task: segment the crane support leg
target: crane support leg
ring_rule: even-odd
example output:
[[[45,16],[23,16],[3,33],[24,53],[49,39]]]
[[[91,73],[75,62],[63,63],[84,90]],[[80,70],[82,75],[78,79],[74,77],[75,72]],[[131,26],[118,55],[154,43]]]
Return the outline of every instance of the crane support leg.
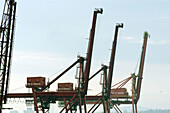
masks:
[[[137,104],[135,104],[135,109],[136,113],[137,113]]]
[[[80,113],[82,113],[82,106],[81,108],[82,101],[81,94],[79,94],[79,109]]]
[[[109,113],[110,110],[108,109],[110,109],[107,101],[104,100],[103,103],[103,107],[104,113]]]
[[[86,95],[84,98],[84,113],[87,113],[86,104]]]
[[[91,107],[91,109],[87,112],[90,113],[91,110],[100,102],[102,98],[97,99],[99,100]]]
[[[66,111],[66,113],[68,113],[69,109],[70,111],[72,107],[78,100],[78,98],[76,99],[75,100],[69,107]]]
[[[94,113],[97,108],[99,107],[102,102],[100,102],[97,106],[92,112],[93,113]]]
[[[117,109],[118,109],[120,113],[122,113],[122,112],[117,105],[115,105]]]
[[[116,109],[116,107],[109,101],[111,100],[108,100],[109,102],[113,107],[116,111],[118,113],[120,112]]]
[[[45,113],[43,105],[43,101],[41,100],[40,99],[41,103],[42,113]]]
[[[67,107],[73,100],[77,95],[76,93],[65,106],[60,112],[61,113],[62,113],[65,108],[66,110],[67,111],[66,107],[67,109]]]
[[[34,107],[36,111],[36,113],[39,113],[38,109],[36,96],[35,89],[33,87],[32,89],[34,100]]]

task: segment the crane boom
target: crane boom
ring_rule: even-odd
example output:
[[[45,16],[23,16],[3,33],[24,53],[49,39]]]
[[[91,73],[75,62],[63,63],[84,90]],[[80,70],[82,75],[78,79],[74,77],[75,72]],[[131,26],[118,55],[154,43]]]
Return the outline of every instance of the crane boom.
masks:
[[[87,94],[88,84],[90,71],[91,63],[92,54],[93,48],[94,39],[95,33],[95,28],[96,24],[97,16],[98,13],[102,14],[103,13],[103,9],[101,7],[100,9],[96,9],[94,12],[93,16],[92,27],[90,32],[90,36],[88,48],[86,60],[85,70],[84,77],[85,78],[84,83],[84,93]]]
[[[112,50],[111,54],[109,67],[108,80],[108,84],[107,89],[108,87],[107,92],[107,98],[110,98],[110,94],[112,79],[114,64],[114,62],[116,50],[117,38],[118,34],[118,30],[119,28],[123,28],[123,23],[120,24],[117,24],[115,29],[114,42],[113,40]]]
[[[80,59],[79,59],[76,61],[66,69],[60,74],[50,82],[44,87],[39,91],[44,91],[46,89],[50,87],[50,85],[51,85],[62,76],[73,67],[79,62],[80,62]]]
[[[143,73],[144,65],[146,50],[147,44],[147,40],[149,36],[148,32],[144,32],[144,37],[142,51],[140,62],[138,76],[137,74],[138,77],[136,91],[137,91],[136,102],[139,100],[141,88]]]

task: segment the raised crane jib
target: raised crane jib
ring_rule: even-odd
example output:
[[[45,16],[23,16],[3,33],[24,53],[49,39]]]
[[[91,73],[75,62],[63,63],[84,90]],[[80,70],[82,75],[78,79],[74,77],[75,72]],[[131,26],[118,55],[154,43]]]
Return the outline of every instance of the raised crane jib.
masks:
[[[94,39],[95,33],[96,22],[97,18],[97,14],[102,14],[103,13],[103,9],[101,8],[98,9],[97,7],[94,11],[92,24],[92,28],[91,28],[89,41],[87,53],[86,62],[85,68],[84,79],[84,93],[87,94],[88,84],[90,71],[91,63],[92,54],[93,48]]]
[[[149,33],[148,32],[144,32],[144,38],[143,42],[142,51],[140,62],[139,69],[137,76],[138,77],[137,80],[136,93],[137,91],[136,99],[136,103],[139,99],[140,95],[141,87],[143,76],[144,65],[145,59],[146,50],[147,44],[147,40],[149,36]]]
[[[109,68],[108,78],[107,82],[108,80],[107,93],[107,98],[110,98],[110,94],[112,79],[113,73],[114,63],[116,51],[117,39],[118,34],[118,30],[119,28],[123,28],[123,23],[119,24],[117,24],[115,28],[115,32],[114,39],[112,46],[112,50],[111,54]]]

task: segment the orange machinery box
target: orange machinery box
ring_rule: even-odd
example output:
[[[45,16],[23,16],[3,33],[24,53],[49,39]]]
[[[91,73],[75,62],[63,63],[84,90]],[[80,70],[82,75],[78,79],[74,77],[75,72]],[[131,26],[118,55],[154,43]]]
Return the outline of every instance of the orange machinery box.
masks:
[[[45,86],[46,80],[45,82],[45,77],[27,77],[27,83],[26,87],[30,88],[33,87],[41,87]]]
[[[73,83],[58,83],[58,91],[73,91]]]

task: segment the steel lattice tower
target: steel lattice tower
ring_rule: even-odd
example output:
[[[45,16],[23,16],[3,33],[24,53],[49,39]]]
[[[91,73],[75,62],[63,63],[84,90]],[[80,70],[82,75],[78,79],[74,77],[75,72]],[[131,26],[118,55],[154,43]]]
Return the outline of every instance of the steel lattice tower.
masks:
[[[5,0],[3,12],[2,17],[0,28],[0,96],[1,94],[0,103],[0,112],[2,112],[2,104],[5,103],[6,103],[7,97],[6,97],[8,89],[9,79],[10,72],[12,51],[13,43],[14,34],[15,22],[16,4],[15,0]]]

